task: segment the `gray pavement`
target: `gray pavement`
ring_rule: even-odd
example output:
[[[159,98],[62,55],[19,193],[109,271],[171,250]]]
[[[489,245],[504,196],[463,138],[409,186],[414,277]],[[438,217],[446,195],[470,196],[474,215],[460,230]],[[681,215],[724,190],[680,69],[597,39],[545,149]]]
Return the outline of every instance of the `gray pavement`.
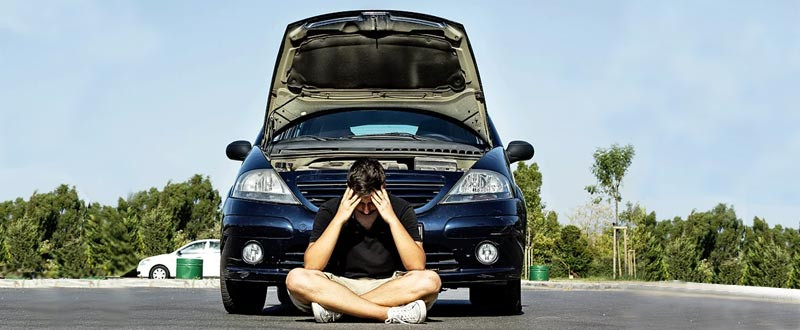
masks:
[[[617,328],[644,329],[800,329],[800,304],[747,297],[654,290],[622,289],[588,290],[527,287],[523,292],[523,314],[512,316],[492,316],[471,307],[468,302],[468,289],[446,290],[431,311],[425,328],[468,329],[574,329]],[[222,307],[218,288],[167,288],[131,287],[127,288],[0,288],[0,328],[159,328],[172,329],[195,328],[263,328],[289,329],[306,328],[346,329],[371,328],[384,325],[351,319],[344,319],[337,323],[325,325],[316,324],[310,316],[294,314],[277,304],[275,288],[270,288],[267,304],[261,315],[249,316],[227,314]]]

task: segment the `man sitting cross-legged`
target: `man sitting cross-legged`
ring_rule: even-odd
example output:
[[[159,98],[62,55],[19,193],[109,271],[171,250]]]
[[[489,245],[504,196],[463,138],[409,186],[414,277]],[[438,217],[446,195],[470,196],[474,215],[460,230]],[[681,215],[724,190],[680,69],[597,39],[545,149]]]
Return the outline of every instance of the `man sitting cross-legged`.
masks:
[[[441,287],[440,279],[437,273],[425,269],[425,256],[413,207],[406,201],[387,193],[385,189],[385,173],[380,163],[372,159],[360,159],[353,164],[348,173],[346,190],[343,197],[330,200],[322,205],[316,215],[309,245],[305,252],[304,268],[295,268],[287,275],[286,284],[291,300],[298,309],[307,313],[312,312],[317,322],[333,322],[344,314],[364,318],[383,320],[387,323],[421,323],[425,321],[427,312],[436,300]]]

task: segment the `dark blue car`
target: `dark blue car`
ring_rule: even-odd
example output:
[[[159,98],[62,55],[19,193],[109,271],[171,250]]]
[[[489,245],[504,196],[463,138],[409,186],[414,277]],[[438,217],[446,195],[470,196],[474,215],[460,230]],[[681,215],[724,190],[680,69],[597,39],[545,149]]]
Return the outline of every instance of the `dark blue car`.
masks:
[[[303,266],[303,257],[318,207],[326,200],[344,194],[347,171],[355,159],[367,157],[379,160],[387,172],[387,191],[414,204],[427,257],[426,268],[438,271],[444,288],[468,287],[471,301],[507,314],[521,311],[520,293],[526,213],[523,197],[513,178],[510,164],[533,157],[533,149],[529,143],[515,140],[504,147],[487,112],[477,67],[463,25],[440,18],[407,11],[336,12],[289,24],[277,57],[264,122],[255,142],[235,141],[225,150],[230,159],[244,161],[224,204],[222,225],[221,292],[225,309],[231,313],[257,313],[262,311],[268,286],[277,286],[279,301],[290,303],[285,289],[285,275],[293,268]]]

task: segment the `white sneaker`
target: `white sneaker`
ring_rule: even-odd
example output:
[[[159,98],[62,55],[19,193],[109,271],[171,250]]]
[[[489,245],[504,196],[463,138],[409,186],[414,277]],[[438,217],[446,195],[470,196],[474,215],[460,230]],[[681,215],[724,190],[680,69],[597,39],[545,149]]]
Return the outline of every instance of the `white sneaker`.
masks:
[[[417,300],[406,305],[398,307],[393,307],[388,310],[387,317],[385,321],[386,324],[392,323],[413,324],[423,323],[426,319],[426,315],[427,309],[425,303],[421,300]]]
[[[342,317],[343,314],[330,311],[326,309],[320,305],[312,301],[311,306],[315,321],[319,323],[326,323],[333,322],[337,320]]]

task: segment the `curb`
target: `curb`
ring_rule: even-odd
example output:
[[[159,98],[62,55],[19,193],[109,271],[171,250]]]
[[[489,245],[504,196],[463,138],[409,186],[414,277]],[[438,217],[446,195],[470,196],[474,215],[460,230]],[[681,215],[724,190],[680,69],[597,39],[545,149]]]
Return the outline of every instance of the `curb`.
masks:
[[[9,279],[0,279],[0,288],[63,288],[219,288],[219,278],[208,278],[197,280],[171,279],[165,280],[157,280],[133,278],[115,278],[113,279],[17,279],[13,280]]]
[[[781,301],[785,302],[800,303],[800,290],[792,289],[697,283],[685,282],[636,282],[630,281],[608,282],[590,282],[555,280],[551,281],[534,281],[522,280],[521,288],[532,290],[591,291],[614,291],[621,290],[645,292],[675,292],[712,295],[734,296]],[[219,278],[206,278],[198,280],[171,279],[165,280],[158,280],[135,278],[112,278],[108,279],[0,279],[0,289],[72,288],[170,288],[219,289]]]
[[[794,289],[713,284],[674,281],[672,282],[633,282],[629,281],[609,282],[547,281],[532,281],[522,280],[522,287],[528,289],[547,289],[569,291],[592,291],[623,290],[644,292],[645,291],[675,292],[712,295],[734,296],[781,301],[786,302],[800,303],[800,290]]]

